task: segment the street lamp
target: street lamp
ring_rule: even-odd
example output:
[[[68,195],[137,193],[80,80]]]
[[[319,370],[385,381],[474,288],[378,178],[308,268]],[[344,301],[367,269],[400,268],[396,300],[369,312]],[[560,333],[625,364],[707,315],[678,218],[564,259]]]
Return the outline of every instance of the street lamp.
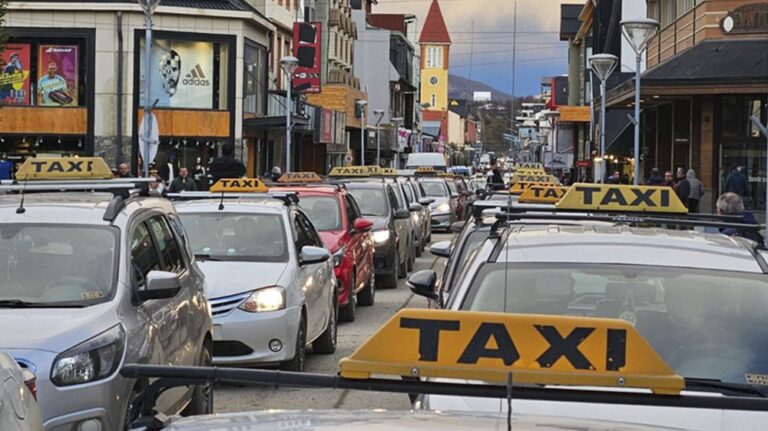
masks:
[[[404,122],[404,118],[398,117],[394,118],[391,118],[391,121],[394,125],[394,130],[395,138],[394,142],[396,146],[395,168],[399,170],[399,159],[400,155],[399,148],[399,124]]]
[[[376,124],[377,134],[377,146],[376,161],[376,165],[380,167],[381,166],[380,155],[380,125],[383,119],[384,115],[384,110],[380,109],[374,109],[374,114],[378,116]]]
[[[630,45],[636,54],[635,87],[635,109],[633,122],[634,126],[634,185],[638,185],[640,176],[640,100],[641,70],[642,53],[646,50],[648,42],[655,35],[659,28],[659,23],[651,19],[636,19],[634,20],[625,20],[621,21],[622,33],[624,37]]]
[[[291,172],[291,158],[292,112],[292,97],[291,95],[293,74],[298,66],[299,60],[293,56],[285,56],[280,59],[281,67],[287,76],[286,121],[286,158],[285,171],[286,173]]]
[[[144,129],[144,142],[142,147],[143,171],[143,177],[149,177],[149,168],[150,142],[152,134],[152,128],[153,122],[151,118],[153,104],[150,99],[151,77],[151,59],[152,29],[153,25],[152,16],[155,10],[159,4],[161,0],[139,0],[138,2],[145,14],[145,69],[144,120],[146,126]]]
[[[606,110],[606,82],[614,70],[618,62],[618,57],[611,54],[597,54],[589,57],[590,66],[593,71],[601,81],[601,104],[600,121],[601,125],[600,140],[600,157],[604,159],[605,151],[605,132]],[[599,174],[602,182],[605,178],[605,164],[602,162]]]
[[[361,166],[365,166],[365,158],[364,154],[365,150],[365,142],[367,130],[367,126],[365,112],[368,102],[364,100],[358,100],[356,103],[359,110],[361,114],[361,131],[360,154],[360,158]]]

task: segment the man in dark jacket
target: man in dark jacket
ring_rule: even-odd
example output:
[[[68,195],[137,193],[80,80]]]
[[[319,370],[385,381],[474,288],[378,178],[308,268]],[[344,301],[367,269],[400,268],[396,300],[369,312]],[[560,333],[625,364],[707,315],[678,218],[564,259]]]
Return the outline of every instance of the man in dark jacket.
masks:
[[[757,225],[758,223],[753,214],[745,209],[742,197],[735,193],[730,192],[726,192],[717,199],[716,207],[718,214],[725,215],[730,215],[741,216],[743,220],[738,222],[742,224],[753,224]],[[764,247],[765,241],[763,236],[756,230],[741,230],[734,228],[724,228],[719,231],[726,235],[743,237],[754,241]]]
[[[660,172],[658,168],[654,167],[653,169],[652,167],[651,173],[647,181],[647,185],[656,186],[661,186],[665,185],[664,178],[664,177],[660,175]]]
[[[197,187],[195,181],[189,177],[189,173],[188,168],[182,167],[179,171],[179,176],[172,181],[170,187],[170,193],[180,193],[184,191],[196,191]]]
[[[244,176],[246,172],[246,167],[239,161],[234,158],[234,146],[230,144],[225,144],[222,148],[222,156],[212,161],[209,167],[209,171],[212,178],[212,182],[214,183],[223,178],[240,178]]]
[[[677,174],[675,190],[679,198],[684,205],[688,208],[689,206],[689,198],[691,190],[691,185],[686,176],[685,171],[678,167]]]
[[[505,186],[503,177],[498,167],[498,164],[494,162],[492,169],[492,173],[491,177],[490,186],[492,190],[504,190]]]
[[[749,195],[749,183],[747,178],[743,171],[743,166],[740,164],[735,164],[733,167],[731,172],[726,179],[725,186],[725,193],[734,193],[742,197],[742,199],[747,199]]]

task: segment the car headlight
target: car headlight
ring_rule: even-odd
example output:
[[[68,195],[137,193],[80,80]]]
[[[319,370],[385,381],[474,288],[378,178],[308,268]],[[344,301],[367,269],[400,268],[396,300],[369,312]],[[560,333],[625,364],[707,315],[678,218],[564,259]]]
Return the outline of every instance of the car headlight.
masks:
[[[451,209],[450,204],[446,202],[439,205],[436,209],[437,212],[442,212],[440,213],[449,212]]]
[[[276,286],[270,287],[262,288],[253,292],[239,307],[239,309],[249,312],[265,312],[281,310],[285,308],[285,292],[284,288]]]
[[[379,230],[374,232],[373,231],[373,236],[374,242],[378,244],[387,242],[390,238],[390,231],[388,230]]]
[[[333,259],[334,267],[339,267],[342,263],[343,259],[346,249],[345,247],[341,247],[337,252],[332,255]]]
[[[58,355],[54,361],[51,374],[51,382],[58,386],[68,386],[86,383],[103,379],[111,375],[117,370],[122,358],[125,347],[125,332],[121,325],[116,325],[108,330]]]

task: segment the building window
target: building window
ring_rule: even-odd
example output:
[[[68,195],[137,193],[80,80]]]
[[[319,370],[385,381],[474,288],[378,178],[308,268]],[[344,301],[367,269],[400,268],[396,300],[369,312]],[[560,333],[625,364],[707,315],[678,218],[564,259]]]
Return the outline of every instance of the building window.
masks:
[[[431,107],[435,108],[436,106],[437,108],[436,98],[436,94],[432,94],[431,97]]]
[[[427,68],[443,68],[443,48],[440,46],[428,46],[426,54],[427,54],[426,65]]]
[[[266,57],[266,49],[247,42],[244,47],[244,96],[243,107],[244,113],[259,116],[265,116],[265,97],[267,72]]]
[[[335,31],[332,31],[330,36],[329,39],[329,52],[331,56],[335,56],[336,50],[336,35]]]

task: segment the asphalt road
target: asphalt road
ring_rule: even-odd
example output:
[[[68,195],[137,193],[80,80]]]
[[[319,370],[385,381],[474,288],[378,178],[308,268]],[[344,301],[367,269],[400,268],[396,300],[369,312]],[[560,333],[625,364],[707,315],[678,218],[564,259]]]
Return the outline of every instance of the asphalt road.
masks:
[[[214,396],[214,409],[216,413],[272,409],[367,409],[381,408],[392,410],[406,410],[411,407],[407,395],[328,389],[298,389],[292,388],[280,389],[223,384],[216,386]],[[355,322],[339,324],[338,332],[338,345],[336,353],[332,355],[308,355],[306,366],[307,372],[335,374],[338,370],[338,361],[351,353],[378,328],[397,311],[402,308],[421,308],[426,306],[426,299],[414,296],[405,286],[405,280],[400,280],[398,288],[393,290],[377,290],[375,306],[369,307],[357,307]],[[433,267],[442,268],[442,262],[427,251],[416,262],[415,270],[429,269]],[[450,239],[450,235],[441,234],[433,234],[433,242]]]

